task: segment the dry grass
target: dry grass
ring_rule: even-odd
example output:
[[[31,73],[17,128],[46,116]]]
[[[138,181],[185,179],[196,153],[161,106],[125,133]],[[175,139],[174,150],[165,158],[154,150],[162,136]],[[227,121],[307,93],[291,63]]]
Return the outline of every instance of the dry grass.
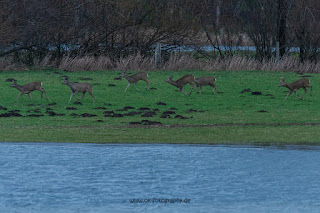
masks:
[[[205,61],[193,58],[191,55],[172,54],[168,61],[163,64],[161,70],[203,70],[207,71],[218,70],[233,70],[237,71],[246,70],[282,71],[306,73],[316,73],[320,72],[320,64],[309,62],[301,63],[297,57],[287,56],[278,62],[274,60],[260,62],[256,60],[238,56],[235,56],[223,59],[218,58]],[[105,56],[96,57],[92,56],[76,57],[65,57],[60,61],[52,60],[50,56],[45,57],[42,61],[37,62],[37,65],[41,67],[45,67],[49,66],[63,70],[77,71],[81,71],[85,70],[89,71],[102,70],[158,70],[155,64],[154,58],[146,58],[139,54],[133,55],[114,61]],[[0,70],[18,70],[24,69],[27,67],[22,65],[12,64],[9,59],[0,59]]]

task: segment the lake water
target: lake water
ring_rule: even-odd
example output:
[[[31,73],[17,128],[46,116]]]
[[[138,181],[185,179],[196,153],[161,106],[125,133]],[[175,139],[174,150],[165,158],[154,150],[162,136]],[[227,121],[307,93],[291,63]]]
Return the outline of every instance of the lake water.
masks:
[[[320,212],[320,148],[316,146],[296,146],[274,147],[236,146],[182,145],[115,145],[52,143],[0,143],[0,212],[291,212]]]

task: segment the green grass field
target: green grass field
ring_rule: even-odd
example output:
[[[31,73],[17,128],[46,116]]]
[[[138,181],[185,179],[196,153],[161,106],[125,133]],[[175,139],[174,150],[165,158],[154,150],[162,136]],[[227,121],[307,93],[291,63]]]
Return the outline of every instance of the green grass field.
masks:
[[[138,87],[142,92],[137,92],[132,84],[126,93],[123,92],[128,83],[125,79],[119,80],[113,79],[120,76],[121,71],[69,72],[48,69],[44,70],[16,71],[0,72],[0,87],[1,91],[0,106],[8,109],[0,109],[0,142],[84,142],[107,143],[183,143],[284,145],[291,144],[318,144],[320,140],[320,123],[318,119],[320,115],[318,108],[320,103],[319,82],[320,78],[318,74],[305,74],[306,78],[310,79],[313,87],[313,97],[309,95],[310,88],[302,101],[292,94],[285,102],[283,101],[288,92],[288,88],[278,87],[280,77],[285,77],[289,83],[303,77],[299,74],[286,72],[232,71],[206,72],[202,71],[160,71],[148,72],[151,90],[144,91],[145,82],[139,82]],[[194,92],[189,96],[176,93],[177,89],[163,80],[172,75],[176,80],[186,74],[191,73],[197,77],[204,76],[213,76],[217,78],[218,94],[212,95],[212,87],[204,87],[201,95]],[[93,83],[93,90],[96,100],[93,105],[91,95],[86,94],[85,98],[79,102],[83,105],[75,104],[75,99],[68,103],[71,92],[69,87],[61,84],[62,80],[61,75],[68,75],[72,81]],[[43,87],[47,92],[49,101],[41,98],[39,91],[32,92],[33,103],[25,94],[14,104],[15,99],[20,93],[16,88],[10,88],[11,82],[4,82],[8,78],[16,78],[19,85],[35,81],[43,81]],[[3,117],[14,111],[22,116],[16,117]],[[144,125],[159,121],[162,125]],[[185,91],[189,91],[191,87],[187,84]],[[124,112],[123,107],[133,107]],[[140,125],[129,124],[132,122],[140,122]],[[298,95],[304,92],[300,89]],[[114,111],[110,115],[107,111]],[[175,114],[168,114],[168,110]],[[166,104],[161,106],[159,102]],[[92,117],[87,117],[89,113]]]

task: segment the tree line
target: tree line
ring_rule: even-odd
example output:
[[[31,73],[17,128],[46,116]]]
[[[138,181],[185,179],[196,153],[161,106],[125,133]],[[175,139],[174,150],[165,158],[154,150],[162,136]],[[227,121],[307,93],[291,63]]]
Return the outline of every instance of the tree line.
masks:
[[[156,43],[160,42],[166,45],[162,51],[169,51],[173,48],[191,44],[198,53],[207,57],[225,57],[232,56],[234,52],[231,47],[243,44],[245,37],[256,49],[255,58],[261,61],[274,58],[276,53],[275,48],[279,44],[279,58],[289,53],[289,47],[299,47],[299,57],[301,62],[309,61],[317,62],[320,45],[320,0],[171,0],[0,0],[0,57],[11,57],[14,61],[33,66],[35,59],[40,60],[50,54],[54,58],[59,60],[65,56],[109,56],[112,60],[138,53],[147,57],[153,55]],[[214,54],[204,51],[201,47],[208,44],[215,50]],[[222,51],[221,46],[226,47]]]

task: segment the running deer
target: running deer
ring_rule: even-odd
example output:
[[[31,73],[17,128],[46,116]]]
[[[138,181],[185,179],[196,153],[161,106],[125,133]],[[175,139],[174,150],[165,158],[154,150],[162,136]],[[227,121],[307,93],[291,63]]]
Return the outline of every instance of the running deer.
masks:
[[[182,92],[185,94],[187,94],[183,92],[183,88],[186,84],[190,84],[192,87],[188,95],[190,95],[192,92],[192,88],[193,90],[194,86],[193,82],[195,78],[192,74],[188,74],[190,75],[186,75],[179,79],[175,81],[172,80],[173,77],[170,77],[164,81],[167,82],[176,87],[180,89],[179,92],[179,93]]]
[[[82,93],[82,98],[77,98],[78,102],[79,100],[84,98],[86,92],[87,92],[91,95],[93,99],[93,104],[95,100],[95,98],[92,92],[92,85],[88,83],[74,83],[69,81],[69,77],[67,76],[61,76],[65,78],[65,79],[62,83],[62,84],[67,85],[71,88],[72,92],[69,100],[69,104],[73,96],[74,95],[78,92]]]
[[[12,85],[9,86],[17,89],[21,92],[19,96],[16,98],[15,102],[23,95],[27,93],[31,101],[33,101],[30,93],[36,90],[41,92],[41,97],[43,97],[43,93],[45,94],[45,98],[48,100],[46,92],[42,87],[43,83],[41,82],[32,82],[28,84],[23,85],[19,85],[17,84],[17,80],[13,78],[10,78],[6,80],[6,82],[10,82],[13,81]]]
[[[146,82],[146,84],[145,89],[150,90],[149,87],[150,87],[150,83],[147,78],[148,76],[148,74],[144,72],[139,72],[133,75],[130,76],[129,77],[125,71],[120,75],[120,77],[124,77],[127,81],[128,79],[128,85],[125,90],[124,92],[126,92],[129,87],[132,84],[130,83],[134,83],[136,89],[140,92],[140,91],[137,87],[137,82],[140,80],[142,80]]]
[[[285,83],[285,78],[281,77],[279,87],[286,87],[290,90],[288,94],[284,100],[284,102],[293,91],[295,95],[298,98],[302,99],[304,95],[305,95],[307,91],[306,87],[310,87],[311,88],[310,92],[310,96],[312,96],[311,91],[312,93],[312,86],[310,84],[310,80],[303,78],[291,83]],[[295,92],[301,88],[303,88],[305,92],[304,93],[300,98]]]
[[[202,86],[204,86],[208,85],[212,87],[213,88],[212,93],[213,95],[215,90],[217,93],[217,88],[215,83],[216,79],[216,78],[209,76],[207,77],[202,77],[196,78],[195,77],[194,82],[197,86],[198,87],[200,87],[200,96],[201,94]]]

